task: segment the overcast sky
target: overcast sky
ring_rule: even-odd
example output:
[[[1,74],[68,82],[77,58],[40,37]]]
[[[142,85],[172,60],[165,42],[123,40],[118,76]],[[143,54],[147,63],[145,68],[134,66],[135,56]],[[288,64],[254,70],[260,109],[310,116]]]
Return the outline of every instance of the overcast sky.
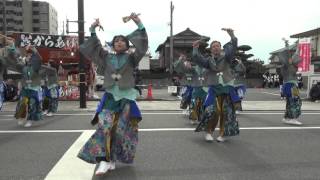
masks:
[[[280,40],[283,37],[287,38],[291,35],[320,27],[320,1],[318,0],[249,0],[198,0],[194,1],[178,0],[174,0],[173,29],[173,34],[176,34],[184,30],[188,27],[192,30],[202,35],[209,36],[213,40],[220,40],[223,44],[230,40],[228,36],[221,28],[226,27],[234,29],[240,45],[245,44],[249,45],[253,48],[248,52],[256,55],[252,58],[259,58],[267,62],[269,57],[270,52],[283,47],[284,43]],[[103,0],[84,0],[85,10],[84,9],[86,35],[88,35],[88,28],[95,18],[100,18],[101,23],[106,31],[98,32],[98,37],[102,40],[110,41],[114,35],[123,34],[127,35],[136,28],[135,24],[131,22],[124,24],[121,17],[128,15],[132,12],[141,13],[140,17],[147,30],[149,38],[149,44],[152,55],[155,55],[155,51],[158,45],[164,42],[166,37],[170,35],[170,28],[168,24],[170,20],[170,0],[113,0],[109,1]],[[43,0],[50,3],[58,12],[59,26],[59,32],[62,33],[62,23],[67,18],[70,20],[77,20],[77,0]],[[77,26],[71,26],[70,31],[77,31]],[[291,44],[296,39],[289,39]]]

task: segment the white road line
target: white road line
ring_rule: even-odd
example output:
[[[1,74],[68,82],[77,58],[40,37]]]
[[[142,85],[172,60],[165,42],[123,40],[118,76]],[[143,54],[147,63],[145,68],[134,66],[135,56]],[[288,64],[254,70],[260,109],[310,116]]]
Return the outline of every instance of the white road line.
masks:
[[[262,93],[273,95],[281,97],[280,96],[280,94],[273,93],[267,92],[263,92],[265,91],[261,92]]]
[[[68,179],[80,179],[78,180],[85,179],[92,179],[94,168],[95,170],[95,164],[90,164],[85,162],[78,158],[77,157],[78,152],[81,148],[94,132],[94,130],[85,130],[81,135],[70,147],[65,153],[62,157],[50,171],[47,175],[45,179],[47,180]]]
[[[320,127],[316,126],[306,126],[308,127],[300,126],[287,126],[289,127],[283,126],[278,126],[280,127],[274,126],[270,126],[272,127],[240,127],[240,130],[303,130],[316,129],[320,129]],[[13,133],[76,133],[74,132],[80,133],[88,131],[95,131],[93,130],[0,130],[0,134]],[[169,131],[193,131],[196,129],[194,128],[143,128],[139,129],[140,132],[144,132]]]
[[[184,113],[180,112],[144,112],[146,113],[142,113],[142,115],[184,115]],[[270,112],[241,112],[238,114],[247,114],[260,115],[277,114],[284,114],[284,109],[282,113],[282,111]],[[64,114],[56,114],[52,117],[57,116],[93,116],[94,114],[95,113],[78,114],[66,113],[62,113]],[[302,112],[302,115],[319,115],[320,113],[320,112]],[[0,115],[0,117],[13,117],[13,115]],[[1,118],[0,121],[2,120]]]
[[[144,132],[160,131],[193,131],[196,129],[194,128],[150,128],[146,129],[139,129],[139,131]]]
[[[55,165],[46,176],[45,180],[68,179],[92,179],[93,173],[96,165],[87,163],[77,158],[77,154],[86,141],[91,137],[95,130],[75,130],[77,131],[81,131],[83,132],[79,138],[75,141],[65,153],[62,157]],[[283,130],[304,129],[320,129],[320,127],[245,127],[239,129],[246,130],[253,130],[257,129],[262,130],[279,130],[279,129]],[[195,128],[159,128],[157,129],[141,129],[138,131],[193,131]],[[65,130],[65,132],[74,132],[74,130]],[[59,129],[55,132],[61,132]],[[38,132],[37,130],[33,132]],[[53,131],[48,131],[51,132]]]
[[[295,126],[293,127],[243,127],[239,129],[242,130],[303,130],[316,129],[320,129],[320,127],[311,127],[313,126],[307,127],[302,127]]]
[[[280,94],[278,93],[264,92],[264,91],[260,93],[263,93],[268,94],[280,97]],[[304,97],[300,97],[301,99],[302,100],[308,99]],[[301,92],[300,91],[300,93],[301,93]],[[306,94],[306,93],[305,92],[305,94]]]
[[[320,129],[320,127],[240,127],[240,130],[285,130],[308,129]],[[149,132],[154,131],[193,131],[196,129],[194,128],[155,128],[151,129],[139,129],[139,131]],[[220,128],[215,128],[218,129]]]
[[[279,114],[283,115],[284,113],[284,109],[283,112],[241,112],[238,114],[247,114],[251,115],[249,114],[256,115],[265,115],[272,114],[270,115],[276,114],[278,115]],[[319,115],[320,113],[320,112],[304,112],[306,113],[302,113],[302,115]]]
[[[81,133],[87,130],[0,130],[0,134],[3,133]]]
[[[1,118],[0,121],[12,121],[16,119],[9,118],[11,119],[7,118],[4,118],[6,119]]]

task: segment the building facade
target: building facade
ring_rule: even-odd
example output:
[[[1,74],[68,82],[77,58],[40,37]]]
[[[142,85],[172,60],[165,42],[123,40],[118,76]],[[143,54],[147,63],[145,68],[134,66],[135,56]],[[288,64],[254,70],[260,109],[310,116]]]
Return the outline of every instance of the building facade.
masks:
[[[298,42],[298,40],[304,38],[310,38],[311,46],[311,58],[310,71],[308,72],[302,72],[303,82],[305,89],[308,84],[309,87],[309,76],[314,76],[316,75],[318,77],[320,73],[320,28],[316,28],[318,29],[315,29],[291,35],[290,38],[296,38]],[[281,67],[277,54],[285,50],[285,48],[284,48],[277,50],[270,53],[270,64],[265,65],[265,66],[269,73],[273,74],[274,73],[280,73],[280,67]],[[289,46],[289,50],[293,53],[294,53],[297,47],[297,43],[295,43]]]
[[[286,50],[286,48],[283,48],[276,50],[270,53],[270,55],[271,55],[269,59],[270,61],[270,63],[265,65],[266,68],[270,74],[276,74],[274,73],[280,74],[281,63],[280,62],[278,56],[278,54]],[[295,51],[297,46],[295,45],[297,44],[293,44],[288,47],[291,53],[293,54]]]
[[[6,31],[21,32],[42,33],[55,35],[58,34],[58,19],[57,12],[54,7],[47,2],[26,0],[6,0],[4,1],[0,1],[0,31],[3,32],[5,31],[5,22],[6,24]]]
[[[205,42],[209,41],[210,38],[205,36],[200,35],[197,33],[187,28],[187,29],[173,36],[173,61],[172,63],[179,58],[180,54],[181,53],[182,53],[186,54],[188,58],[190,58],[192,53],[192,45],[194,41],[202,39],[205,41],[202,45],[203,49],[209,45]],[[170,67],[170,37],[168,37],[164,43],[160,44],[156,50],[159,54],[159,67],[157,67],[166,71],[169,71]]]
[[[316,28],[318,29],[315,29],[303,32],[296,34],[290,36],[290,38],[296,38],[300,39],[303,38],[310,38],[311,42],[311,64],[310,68],[311,74],[316,73],[320,73],[320,28]]]

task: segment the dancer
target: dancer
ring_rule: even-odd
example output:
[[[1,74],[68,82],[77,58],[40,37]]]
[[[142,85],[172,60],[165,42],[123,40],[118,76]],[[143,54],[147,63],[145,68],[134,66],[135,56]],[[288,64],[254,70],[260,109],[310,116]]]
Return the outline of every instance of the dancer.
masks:
[[[239,97],[240,100],[239,101],[234,103],[235,108],[236,112],[237,113],[243,110],[242,107],[242,100],[244,99],[246,92],[246,87],[245,78],[246,68],[245,66],[240,59],[235,59],[234,63],[232,68],[234,72],[235,81],[234,82],[234,87],[236,92]]]
[[[17,63],[16,68],[18,72],[22,73],[23,77],[22,78],[22,87],[19,100],[16,109],[15,118],[18,119],[18,125],[24,125],[24,127],[31,127],[34,121],[38,121],[42,119],[41,103],[42,99],[42,92],[40,84],[41,84],[40,70],[42,61],[40,60],[42,59],[37,50],[34,46],[29,45],[25,47],[26,53],[25,62]]]
[[[6,99],[5,100],[6,87],[3,76],[7,68],[11,66],[14,66],[16,62],[15,55],[15,50],[14,41],[13,39],[0,34],[0,37],[5,38],[5,47],[1,48],[0,49],[0,111],[1,111],[3,104]]]
[[[283,120],[282,119],[283,123],[295,125],[302,125],[302,124],[298,119],[301,114],[301,110],[302,102],[300,98],[298,85],[297,82],[297,75],[298,65],[301,60],[299,56],[299,50],[298,45],[295,52],[292,56],[288,47],[288,43],[289,42],[285,41],[286,46],[286,50],[278,54],[279,59],[281,64],[281,72],[283,79],[283,86],[282,90],[284,95],[286,99],[286,108]]]
[[[49,61],[47,65],[42,65],[41,67],[42,71],[42,75],[45,82],[43,89],[43,107],[42,105],[43,114],[50,117],[54,115],[57,111],[59,102],[59,88],[57,70],[54,65],[54,61]]]
[[[237,49],[237,38],[235,37],[232,29],[223,29],[228,33],[231,38],[231,41],[223,46],[223,51],[221,48],[221,43],[218,41],[213,41],[210,45],[211,53],[211,57],[204,58],[198,51],[200,41],[195,41],[193,45],[193,55],[192,60],[201,66],[208,70],[206,82],[209,87],[208,94],[204,103],[205,110],[205,114],[203,119],[200,123],[196,129],[196,131],[206,130],[205,141],[214,141],[212,134],[219,120],[220,128],[219,135],[217,138],[217,142],[222,142],[225,140],[224,136],[233,136],[239,134],[239,127],[237,122],[234,108],[233,103],[240,99],[235,99],[237,96],[235,90],[232,85],[233,85],[234,77],[232,73],[231,67],[231,63],[235,57],[235,53]]]
[[[93,120],[92,119],[91,124],[99,124],[94,134],[85,144],[81,149],[78,155],[79,158],[89,163],[99,164],[97,169],[94,175],[103,175],[109,170],[115,169],[115,162],[119,161],[123,163],[133,163],[135,155],[136,147],[138,143],[138,124],[142,118],[140,111],[135,101],[139,95],[138,91],[134,88],[135,84],[133,74],[134,69],[145,54],[148,47],[148,40],[146,31],[138,15],[133,13],[128,17],[135,22],[139,29],[127,36],[119,35],[115,36],[112,41],[112,46],[115,53],[108,53],[102,46],[95,32],[96,27],[101,27],[100,23],[98,18],[90,27],[91,36],[80,48],[81,53],[93,61],[99,68],[99,72],[104,74],[104,87],[106,92],[100,102]],[[128,53],[129,45],[129,40],[136,49],[133,53]]]
[[[182,88],[181,89],[181,97],[180,108],[184,110],[182,114],[189,115],[190,110],[190,106],[193,88],[191,87],[192,79],[192,75],[191,70],[185,67],[183,63],[186,61],[186,55],[182,53],[181,53],[178,60],[174,62],[173,67],[174,67],[174,71],[178,73],[180,77],[181,76],[182,76],[181,83]]]
[[[174,65],[176,73],[177,72],[184,75],[183,83],[188,85],[186,87],[186,91],[183,95],[183,99],[181,101],[181,105],[183,106],[180,106],[182,109],[184,104],[190,104],[190,116],[189,114],[190,122],[191,124],[195,124],[199,122],[200,120],[201,114],[203,111],[202,105],[205,98],[207,94],[203,89],[202,87],[203,85],[203,81],[204,69],[197,65],[192,65],[190,61],[188,61],[186,55],[182,54],[181,54],[178,60],[177,60]]]

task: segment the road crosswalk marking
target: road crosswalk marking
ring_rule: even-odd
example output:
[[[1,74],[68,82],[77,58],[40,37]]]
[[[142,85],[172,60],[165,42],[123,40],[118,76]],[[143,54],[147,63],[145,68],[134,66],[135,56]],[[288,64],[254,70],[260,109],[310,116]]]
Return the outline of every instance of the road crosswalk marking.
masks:
[[[94,132],[94,130],[85,130],[80,136],[70,147],[65,153],[62,157],[50,171],[47,175],[45,179],[47,180],[68,179],[72,179],[83,180],[92,179],[93,173],[95,166],[94,164],[90,164],[85,162],[78,158],[77,159],[77,155],[80,149],[91,136]]]

